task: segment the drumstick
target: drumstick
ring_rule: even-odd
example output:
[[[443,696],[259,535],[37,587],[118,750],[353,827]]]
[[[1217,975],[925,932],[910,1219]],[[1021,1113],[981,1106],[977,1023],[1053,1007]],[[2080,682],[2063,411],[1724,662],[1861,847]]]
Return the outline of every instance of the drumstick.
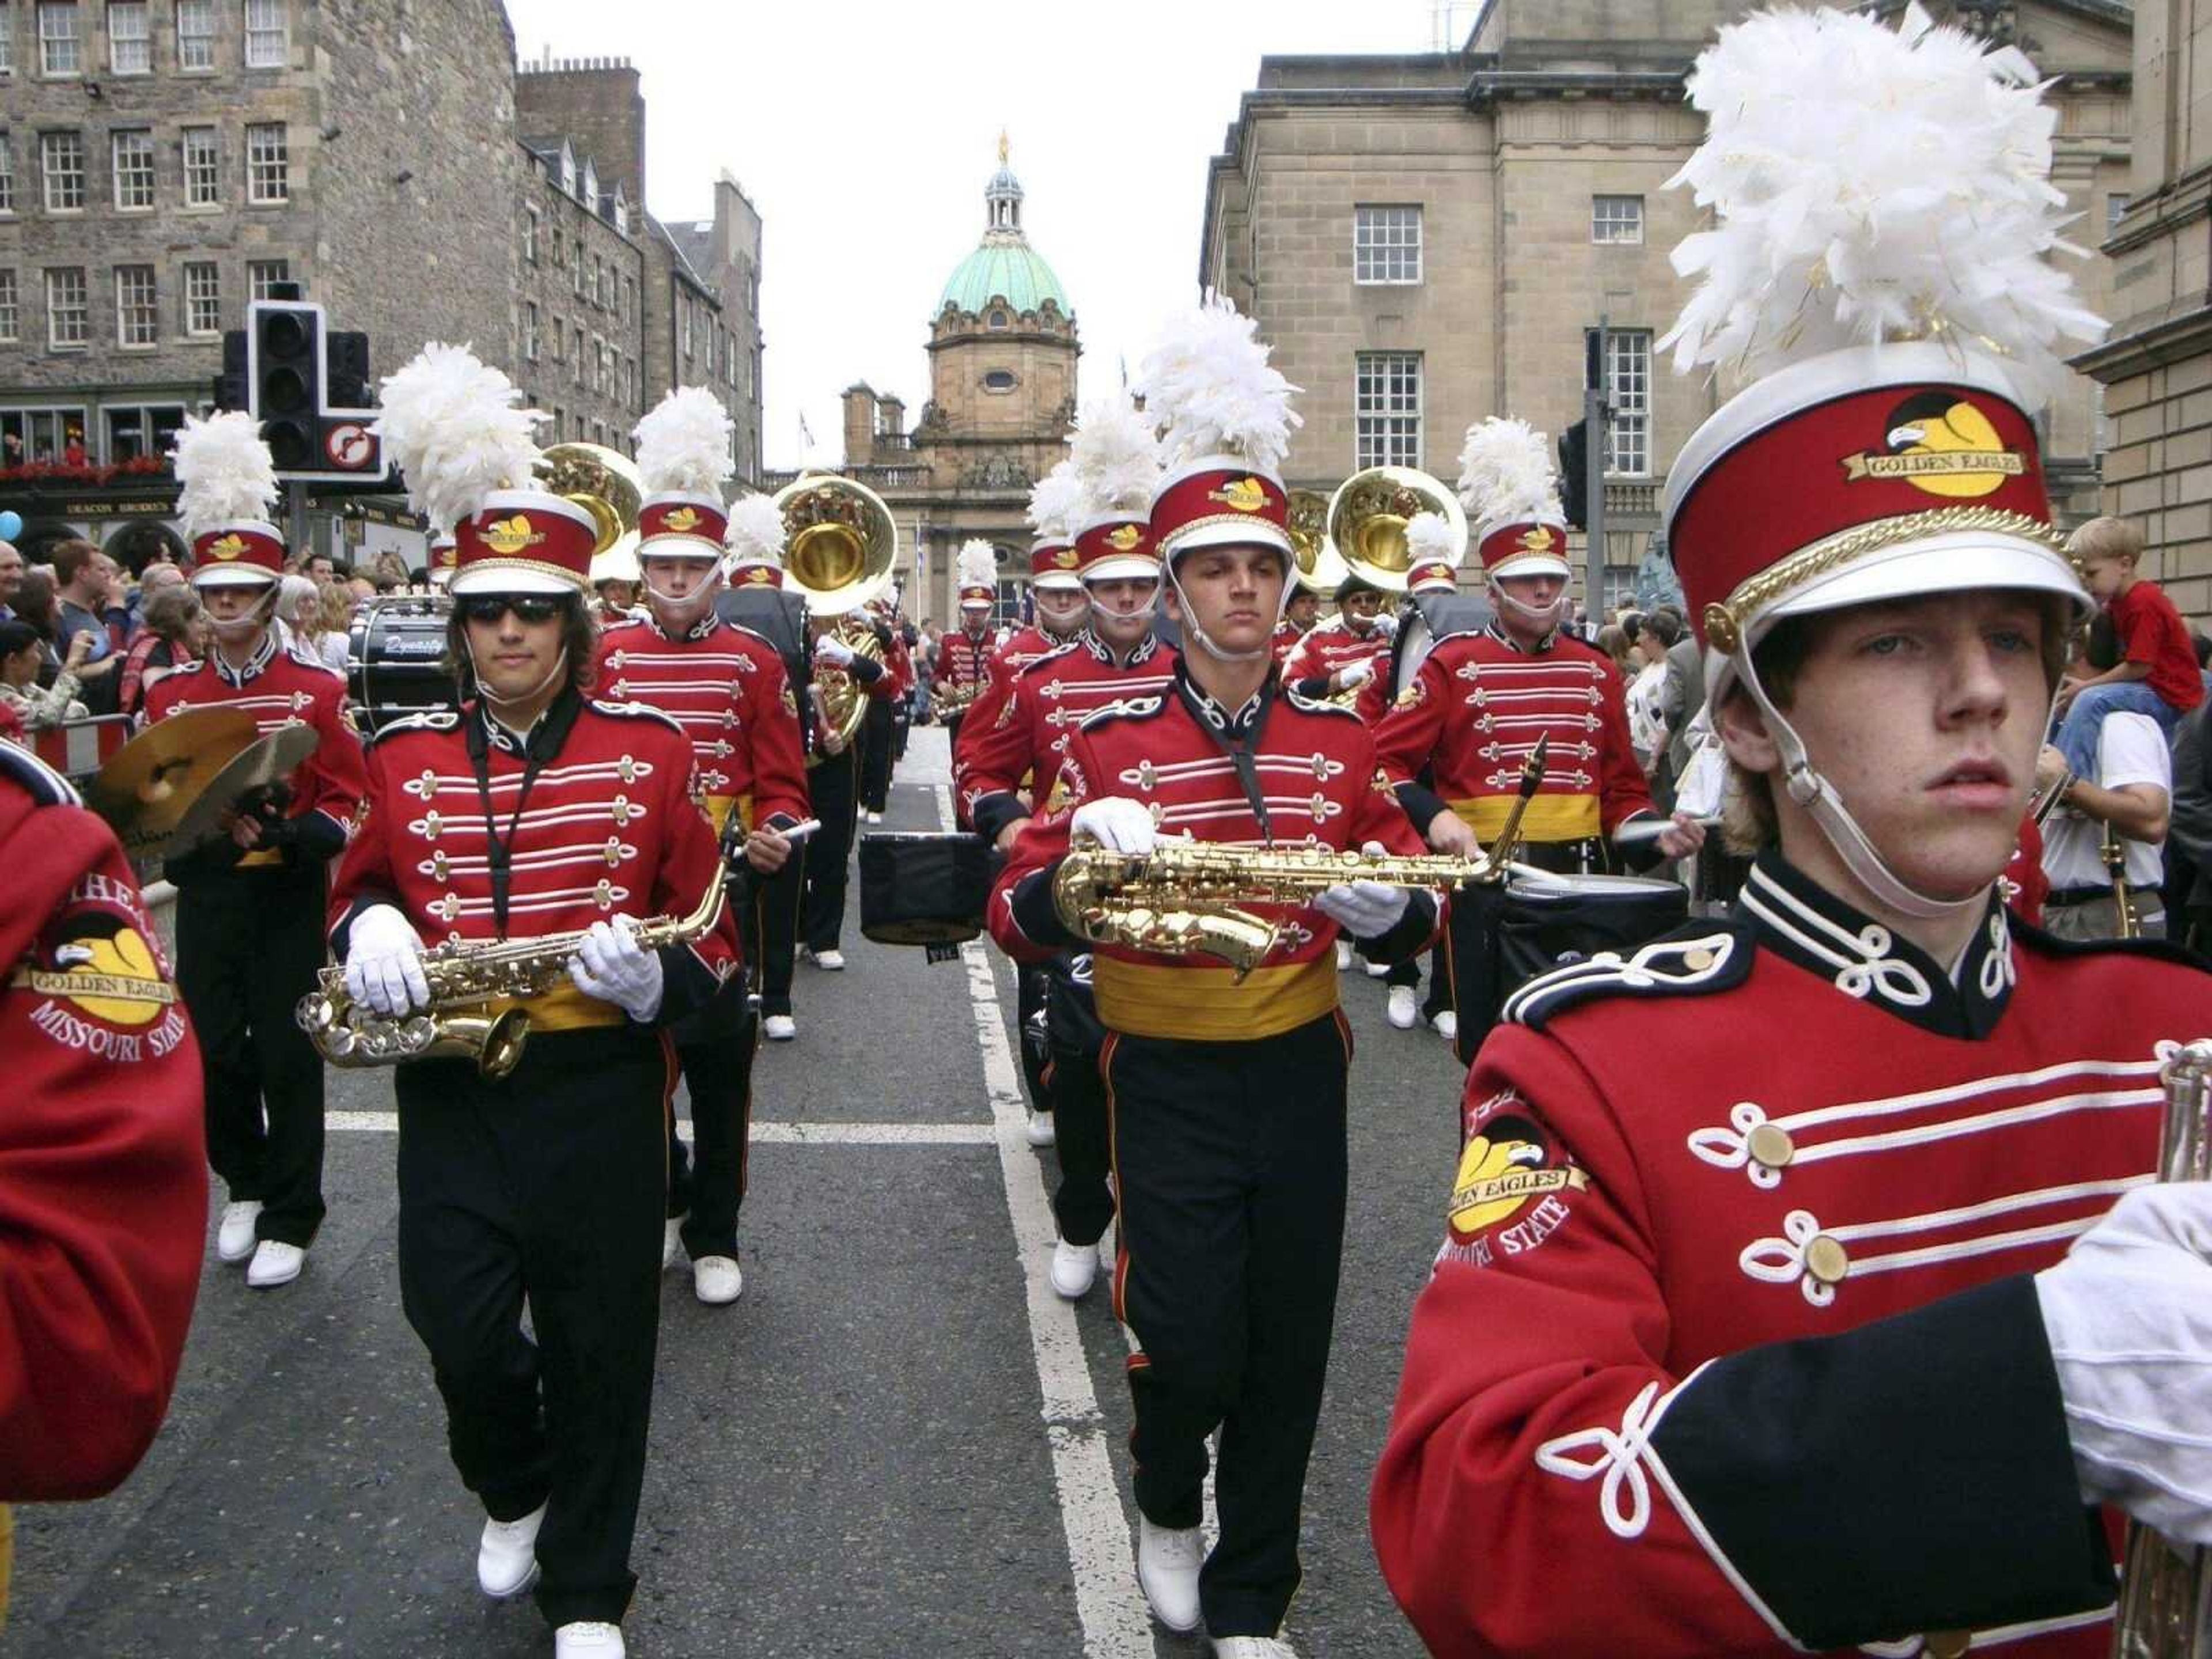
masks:
[[[780,830],[769,827],[769,832],[781,835],[787,842],[799,843],[822,828],[820,820],[811,817]]]
[[[1639,819],[1625,823],[1614,831],[1612,839],[1618,844],[1633,844],[1656,839],[1669,829],[1677,827],[1674,818]],[[1691,822],[1709,829],[1717,827],[1723,821],[1717,816],[1693,817]]]

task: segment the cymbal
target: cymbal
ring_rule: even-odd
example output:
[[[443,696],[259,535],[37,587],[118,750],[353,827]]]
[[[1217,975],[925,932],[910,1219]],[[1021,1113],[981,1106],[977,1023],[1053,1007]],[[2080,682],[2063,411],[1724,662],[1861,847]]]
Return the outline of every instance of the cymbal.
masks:
[[[240,708],[212,707],[184,710],[138,732],[101,768],[84,790],[88,805],[113,827],[127,854],[150,857],[167,841],[183,816],[227,764],[256,742],[257,725],[251,714]]]
[[[181,854],[228,834],[223,820],[250,791],[284,781],[319,747],[319,735],[311,726],[287,725],[253,743],[223,767],[177,823],[167,851]]]

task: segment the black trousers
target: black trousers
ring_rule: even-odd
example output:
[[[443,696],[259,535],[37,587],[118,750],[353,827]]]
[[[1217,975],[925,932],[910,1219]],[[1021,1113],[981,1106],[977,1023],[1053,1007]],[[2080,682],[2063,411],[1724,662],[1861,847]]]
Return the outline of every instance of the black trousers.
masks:
[[[1273,1635],[1300,1582],[1297,1545],[1304,1483],[1322,1396],[1340,1261],[1346,1190],[1346,1083],[1352,1039],[1336,1012],[1289,1032],[1248,1042],[1175,1041],[1113,1035],[1102,1057],[1121,1209],[1115,1310],[1142,1344],[1131,1363],[1136,1504],[1156,1524],[1182,1528],[1200,1524],[1208,1432],[1221,1429],[1216,1489],[1220,1538],[1200,1572],[1201,1607],[1211,1635]]]
[[[808,850],[813,836],[797,843],[783,867],[770,878],[750,871],[744,877],[750,895],[739,908],[738,920],[744,958],[758,989],[761,1016],[793,1013],[792,990]]]
[[[1097,1021],[1091,993],[1090,956],[1068,954],[1045,965],[1047,1030],[1051,1064],[1048,1079],[1055,1124],[1055,1152],[1061,1175],[1052,1201],[1060,1237],[1073,1244],[1096,1244],[1114,1217],[1115,1201],[1109,1182],[1111,1160],[1105,1087],[1100,1072],[1100,1054],[1105,1034]]]
[[[1036,1112],[1048,1113],[1054,1109],[1054,1091],[1050,1079],[1053,1069],[1053,1047],[1047,1019],[1048,968],[1036,964],[1016,963],[1018,1026],[1021,1066],[1031,1107]]]
[[[450,1455],[464,1482],[496,1520],[514,1520],[548,1505],[535,1550],[543,1572],[536,1598],[549,1623],[622,1620],[636,1581],[628,1565],[645,1465],[658,1326],[661,1222],[667,1179],[663,1112],[672,1079],[662,1040],[639,1027],[535,1034],[514,1073],[487,1081],[466,1061],[422,1061],[398,1070],[399,1263],[404,1314],[428,1350],[447,1414]],[[536,1340],[520,1329],[526,1296]]]
[[[892,757],[894,763],[903,761],[907,751],[912,722],[912,707],[909,696],[901,696],[892,700],[893,720]]]
[[[307,1247],[324,1218],[325,1075],[322,1060],[292,1017],[298,1000],[311,990],[325,960],[324,870],[314,863],[298,869],[255,868],[198,873],[179,889],[177,978],[202,1049],[206,1137],[210,1162],[235,1201],[260,1200],[258,1238]]]
[[[887,810],[891,769],[895,720],[890,697],[869,697],[859,738],[860,755],[860,804],[864,810],[880,813]]]
[[[817,951],[838,948],[846,905],[847,888],[858,805],[855,789],[857,757],[850,746],[843,753],[821,760],[808,774],[812,811],[822,827],[808,839],[799,934],[808,948]]]
[[[672,1102],[667,1114],[669,1171],[667,1214],[686,1216],[680,1235],[690,1260],[714,1255],[738,1257],[737,1222],[748,1182],[752,1071],[758,1033],[742,977],[730,980],[709,1006],[678,1023],[670,1032],[683,1079],[689,1089],[695,1146],[689,1154],[676,1136]]]

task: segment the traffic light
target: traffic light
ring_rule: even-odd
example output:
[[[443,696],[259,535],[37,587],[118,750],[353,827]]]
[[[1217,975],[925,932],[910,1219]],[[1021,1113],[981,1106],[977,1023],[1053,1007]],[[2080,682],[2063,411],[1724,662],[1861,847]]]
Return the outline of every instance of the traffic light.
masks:
[[[280,473],[306,471],[321,465],[319,424],[324,403],[323,319],[320,307],[304,303],[260,301],[250,307],[248,331],[253,404],[276,470]]]
[[[328,331],[325,335],[326,347],[325,362],[327,402],[333,410],[374,408],[376,401],[371,395],[368,341],[366,332],[358,331]]]
[[[1587,473],[1589,448],[1588,420],[1576,421],[1563,430],[1558,442],[1561,469],[1561,497],[1568,523],[1577,529],[1588,528]]]
[[[226,331],[222,341],[223,360],[222,372],[213,382],[212,406],[218,410],[247,410],[251,406],[247,366],[246,335],[243,330]]]

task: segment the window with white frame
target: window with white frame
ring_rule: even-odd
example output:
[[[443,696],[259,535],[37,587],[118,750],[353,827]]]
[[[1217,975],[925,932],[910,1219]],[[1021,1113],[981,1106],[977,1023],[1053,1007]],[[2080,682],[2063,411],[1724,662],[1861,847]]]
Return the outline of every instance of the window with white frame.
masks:
[[[76,0],[38,0],[36,9],[42,75],[52,76],[79,76],[84,70]]]
[[[17,272],[13,268],[0,268],[0,343],[18,343],[21,337],[20,301]]]
[[[1651,470],[1650,414],[1652,336],[1649,331],[1613,329],[1607,331],[1605,354],[1607,400],[1611,409],[1604,470],[1609,476],[1648,477]]]
[[[287,128],[282,124],[252,124],[246,128],[248,174],[248,198],[251,203],[264,204],[282,204],[289,200]]]
[[[108,0],[107,16],[110,71],[118,76],[145,75],[151,71],[151,47],[149,9],[146,0]]]
[[[556,364],[565,362],[566,325],[556,313],[550,320],[550,358]]]
[[[539,331],[538,308],[535,301],[524,301],[522,312],[522,355],[526,361],[536,361],[539,356]]]
[[[113,464],[167,453],[183,421],[184,410],[180,405],[119,405],[109,404],[102,410],[106,430],[106,461]]]
[[[538,247],[541,215],[539,210],[533,206],[525,205],[522,224],[522,251],[525,260],[531,264],[537,264],[539,261]]]
[[[70,445],[82,442],[85,427],[85,409],[79,407],[0,408],[0,459],[50,461],[62,458]]]
[[[211,126],[186,127],[182,131],[181,143],[185,203],[189,207],[209,207],[221,204],[218,131]]]
[[[85,195],[85,158],[82,135],[74,131],[45,132],[40,135],[41,170],[45,207],[49,210],[76,210],[83,209]]]
[[[1422,358],[1419,353],[1382,352],[1357,354],[1355,385],[1355,469],[1389,465],[1417,467],[1422,465]]]
[[[584,332],[580,325],[572,327],[570,339],[572,384],[580,386],[586,383],[585,345]]]
[[[15,13],[9,0],[0,0],[0,79],[11,76],[14,70],[13,35]]]
[[[204,71],[214,70],[216,27],[215,0],[176,0],[175,16],[179,70],[187,71]]]
[[[221,331],[221,289],[219,264],[212,261],[191,261],[183,264],[183,329],[188,336],[210,336]]]
[[[114,206],[122,210],[149,210],[155,205],[154,140],[150,130],[117,131],[111,135]]]
[[[117,316],[117,343],[126,348],[157,345],[159,335],[157,289],[154,267],[144,264],[125,264],[115,266],[115,299]]]
[[[1422,246],[1423,209],[1418,205],[1356,205],[1354,211],[1354,281],[1360,284],[1418,285],[1422,280]]]
[[[49,348],[82,348],[88,343],[88,310],[87,274],[82,267],[48,268],[45,273]]]
[[[245,0],[245,62],[246,68],[281,68],[285,66],[287,53],[285,0]]]
[[[15,210],[12,134],[0,130],[0,213],[13,213]]]
[[[1591,242],[1600,245],[1638,246],[1644,241],[1644,201],[1642,196],[1618,195],[1593,195]]]
[[[264,300],[270,298],[275,285],[289,282],[289,259],[277,258],[252,261],[247,265],[249,300]]]

